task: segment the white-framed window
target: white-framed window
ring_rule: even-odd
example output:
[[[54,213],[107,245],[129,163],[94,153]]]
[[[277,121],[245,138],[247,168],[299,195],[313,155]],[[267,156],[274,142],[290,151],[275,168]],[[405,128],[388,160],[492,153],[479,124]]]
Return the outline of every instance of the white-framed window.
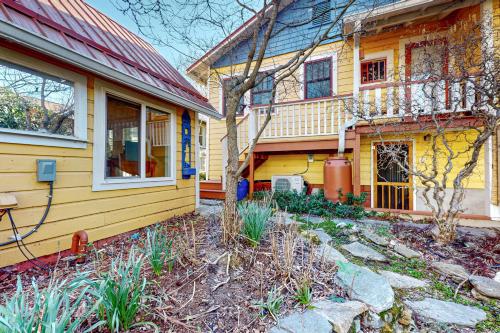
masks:
[[[85,148],[87,139],[87,86],[86,77],[64,69],[0,47],[0,142],[75,148]]]
[[[175,185],[176,140],[176,115],[175,111],[143,100],[138,96],[126,92],[119,88],[114,89],[106,84],[96,83],[94,123],[94,150],[93,191]]]

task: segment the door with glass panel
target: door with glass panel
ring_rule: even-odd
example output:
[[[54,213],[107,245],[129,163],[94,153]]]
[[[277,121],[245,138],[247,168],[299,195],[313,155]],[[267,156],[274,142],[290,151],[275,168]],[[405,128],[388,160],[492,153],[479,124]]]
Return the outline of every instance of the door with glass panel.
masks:
[[[401,210],[413,210],[413,200],[412,178],[408,171],[412,161],[412,147],[411,143],[405,142],[399,142],[397,143],[376,143],[374,147],[373,158],[374,156],[374,174],[373,178],[374,188],[374,200],[375,208],[379,208]]]

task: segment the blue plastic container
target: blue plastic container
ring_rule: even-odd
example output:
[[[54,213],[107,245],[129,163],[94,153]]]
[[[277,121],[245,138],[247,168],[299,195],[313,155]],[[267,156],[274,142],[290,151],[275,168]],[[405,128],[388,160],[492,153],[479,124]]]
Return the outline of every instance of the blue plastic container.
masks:
[[[246,198],[248,194],[249,190],[249,181],[246,179],[244,179],[238,182],[237,191],[237,200],[240,201]]]

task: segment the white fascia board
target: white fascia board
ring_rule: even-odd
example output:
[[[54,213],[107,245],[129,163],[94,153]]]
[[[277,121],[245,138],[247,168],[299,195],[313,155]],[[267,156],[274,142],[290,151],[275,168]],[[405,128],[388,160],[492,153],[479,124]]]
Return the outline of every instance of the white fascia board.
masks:
[[[153,86],[126,74],[102,64],[98,62],[52,42],[44,38],[4,21],[0,21],[0,37],[17,42],[22,45],[48,55],[96,74],[133,88],[140,91],[150,94],[156,97],[217,119],[221,119],[221,115],[217,112],[177,95],[168,92]]]

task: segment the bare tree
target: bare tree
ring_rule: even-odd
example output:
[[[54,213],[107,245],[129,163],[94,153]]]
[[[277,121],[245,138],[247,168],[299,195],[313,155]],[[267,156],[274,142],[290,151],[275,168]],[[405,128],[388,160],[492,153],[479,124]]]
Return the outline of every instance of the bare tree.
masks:
[[[227,44],[224,51],[230,58],[234,56],[231,52],[233,47],[241,42],[246,43],[244,60],[231,59],[229,66],[231,66],[230,80],[223,80],[228,74],[213,70],[223,88],[225,107],[227,141],[226,196],[223,221],[226,241],[232,240],[239,231],[236,214],[236,191],[239,178],[248,165],[259,138],[270,121],[277,89],[284,81],[294,79],[294,75],[307,58],[323,43],[349,37],[342,34],[341,23],[344,16],[351,11],[371,8],[376,5],[372,2],[348,0],[343,1],[311,16],[303,15],[292,21],[279,20],[279,13],[285,7],[299,2],[293,0],[235,1],[185,0],[151,0],[147,1],[119,0],[118,7],[133,18],[142,33],[159,44],[174,49],[190,60],[196,60],[213,46],[215,41],[229,36],[237,26],[245,24],[244,32],[237,39]],[[274,78],[265,118],[248,148],[246,158],[240,163],[240,153],[238,149],[238,134],[237,117],[241,101],[246,93],[271,76]],[[322,24],[313,26],[314,30],[308,27],[307,42],[284,61],[264,70],[263,63],[267,56],[272,39],[287,29],[308,25],[327,14],[331,19]],[[307,8],[302,6],[298,9],[303,14],[312,9],[312,3],[306,3]],[[159,33],[158,25],[164,27]],[[300,39],[305,36],[295,36]],[[219,35],[212,32],[218,31]]]
[[[491,44],[492,33],[485,30],[489,22],[462,21],[441,32],[428,34],[424,40],[413,44],[405,49],[412,62],[399,69],[399,81],[392,85],[403,97],[394,103],[394,115],[383,114],[387,111],[368,103],[361,103],[357,117],[366,122],[372,135],[382,143],[377,146],[378,181],[406,182],[413,176],[416,184],[420,189],[417,193],[432,213],[433,223],[432,233],[437,242],[448,243],[455,239],[457,219],[464,210],[465,187],[473,174],[481,171],[477,169],[486,143],[496,132],[500,118],[499,99],[499,55]],[[425,133],[423,146],[418,147],[423,155],[416,161],[412,161],[408,147],[404,142],[414,137],[414,133]],[[403,193],[406,189],[396,188],[390,193]],[[399,208],[405,204],[400,202],[389,208]]]

